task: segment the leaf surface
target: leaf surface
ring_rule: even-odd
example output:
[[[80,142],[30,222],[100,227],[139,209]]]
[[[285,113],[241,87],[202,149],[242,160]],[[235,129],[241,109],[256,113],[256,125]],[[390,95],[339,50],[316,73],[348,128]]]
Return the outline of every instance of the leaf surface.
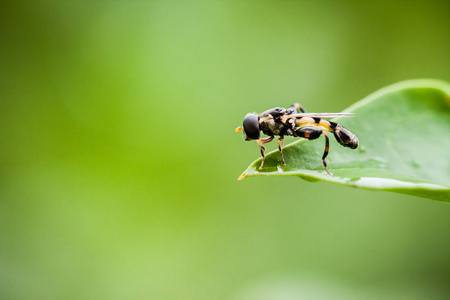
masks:
[[[444,81],[428,79],[420,79],[401,82],[382,89],[370,95],[343,112],[356,114],[354,118],[336,118],[332,120],[347,128],[359,138],[359,148],[355,150],[341,146],[334,139],[333,134],[329,134],[330,140],[330,150],[327,160],[329,170],[333,175],[329,175],[325,172],[321,159],[324,149],[324,138],[313,140],[300,139],[284,147],[283,150],[286,166],[282,166],[279,150],[273,151],[267,154],[263,169],[259,170],[261,158],[253,162],[238,179],[257,176],[297,176],[308,181],[326,181],[356,187],[394,192],[450,202],[450,84]]]

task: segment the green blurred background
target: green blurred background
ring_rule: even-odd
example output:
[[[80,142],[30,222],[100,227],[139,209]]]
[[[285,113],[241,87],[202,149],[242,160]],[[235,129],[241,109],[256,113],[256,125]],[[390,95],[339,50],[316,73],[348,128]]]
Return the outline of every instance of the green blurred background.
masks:
[[[450,206],[445,203],[396,194],[353,189],[325,183],[309,183],[296,178],[252,178],[237,182],[237,177],[260,154],[256,143],[247,143],[234,130],[246,113],[300,102],[310,111],[338,112],[383,86],[410,78],[434,78],[450,80],[450,1],[37,1],[1,1],[0,6],[0,130],[1,134],[0,213],[0,299],[436,299],[450,298]]]

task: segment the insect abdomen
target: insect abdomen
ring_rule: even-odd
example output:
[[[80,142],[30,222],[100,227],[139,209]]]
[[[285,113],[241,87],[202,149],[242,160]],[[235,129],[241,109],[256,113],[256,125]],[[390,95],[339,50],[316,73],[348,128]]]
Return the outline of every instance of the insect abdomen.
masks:
[[[356,149],[359,145],[359,141],[355,134],[354,134],[341,125],[333,122],[330,122],[333,129],[333,133],[336,139],[341,145],[352,149]]]

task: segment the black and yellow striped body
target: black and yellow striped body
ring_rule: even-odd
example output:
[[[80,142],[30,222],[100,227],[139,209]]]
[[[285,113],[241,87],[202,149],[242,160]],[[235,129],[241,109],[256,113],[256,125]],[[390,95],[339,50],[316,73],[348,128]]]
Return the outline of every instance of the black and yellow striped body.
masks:
[[[293,122],[296,127],[311,127],[316,128],[327,131],[333,133],[338,143],[345,147],[353,149],[357,148],[359,143],[358,138],[351,132],[341,125],[337,123],[325,120],[321,118],[305,117],[296,118]]]
[[[260,169],[263,167],[265,156],[265,149],[263,145],[273,140],[275,136],[279,136],[278,143],[278,147],[280,151],[282,163],[285,164],[282,152],[282,148],[284,136],[302,137],[311,140],[316,139],[323,135],[325,138],[325,149],[322,158],[323,164],[327,173],[331,175],[328,170],[326,160],[329,150],[329,139],[326,132],[333,133],[338,143],[345,147],[356,149],[359,143],[358,138],[352,133],[340,124],[323,119],[323,117],[349,116],[349,114],[330,114],[326,113],[320,114],[307,114],[301,105],[297,103],[293,105],[288,109],[277,107],[266,111],[258,115],[256,113],[247,115],[244,119],[244,123],[242,127],[238,127],[237,131],[244,130],[244,140],[249,140],[256,139],[261,151],[262,159]],[[269,138],[259,138],[259,131],[262,131]]]

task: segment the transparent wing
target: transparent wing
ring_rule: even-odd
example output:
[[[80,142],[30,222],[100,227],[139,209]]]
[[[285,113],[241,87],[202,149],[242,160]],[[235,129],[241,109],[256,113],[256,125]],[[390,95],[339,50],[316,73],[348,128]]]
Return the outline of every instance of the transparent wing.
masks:
[[[282,116],[281,118],[284,119],[295,118],[306,117],[310,117],[314,118],[315,117],[324,118],[343,117],[354,117],[354,114],[352,113],[297,113],[299,114],[294,114]]]

